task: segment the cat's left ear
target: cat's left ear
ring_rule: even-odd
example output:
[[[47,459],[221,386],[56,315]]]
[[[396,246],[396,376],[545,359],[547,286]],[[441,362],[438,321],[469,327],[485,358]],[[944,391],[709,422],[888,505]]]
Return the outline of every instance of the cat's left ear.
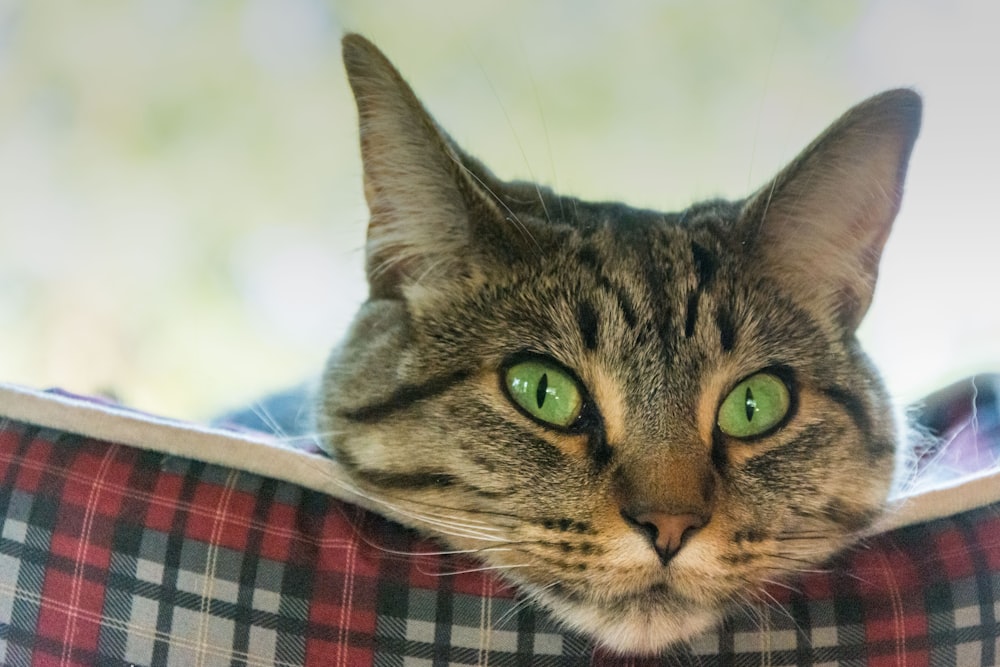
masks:
[[[516,231],[498,206],[496,194],[501,184],[479,163],[467,155],[441,130],[391,63],[371,42],[354,33],[343,37],[343,60],[358,108],[365,193],[371,215],[368,229],[367,268],[371,298],[404,299],[416,285],[430,290],[458,277],[474,276],[488,257],[495,257],[500,248],[517,248],[519,241]]]
[[[912,90],[898,89],[878,94],[848,111],[805,150],[771,182],[746,201],[739,222],[745,244],[759,268],[808,306],[834,317],[842,327],[852,332],[860,323],[871,302],[881,254],[900,204],[909,157],[920,127],[922,105],[920,97]]]

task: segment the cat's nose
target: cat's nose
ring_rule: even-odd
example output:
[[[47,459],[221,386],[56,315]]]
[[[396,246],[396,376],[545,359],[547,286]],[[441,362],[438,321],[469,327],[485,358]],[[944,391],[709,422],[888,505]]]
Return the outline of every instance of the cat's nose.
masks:
[[[659,511],[650,511],[641,513],[633,517],[623,513],[624,518],[647,537],[664,565],[668,563],[682,547],[687,539],[705,525],[704,518],[695,514],[676,514]]]

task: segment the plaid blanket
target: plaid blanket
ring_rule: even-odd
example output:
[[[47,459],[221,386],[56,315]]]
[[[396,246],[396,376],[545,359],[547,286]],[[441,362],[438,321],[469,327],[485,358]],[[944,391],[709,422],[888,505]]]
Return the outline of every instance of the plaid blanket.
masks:
[[[627,658],[608,654],[582,637],[565,631],[474,562],[438,553],[440,547],[378,516],[290,482],[0,418],[0,663],[7,665],[688,665],[1000,665],[1000,514],[993,505],[879,535],[802,580],[765,592],[758,607],[733,615],[719,628],[657,658]],[[932,401],[925,426],[947,436],[942,440],[993,460],[1000,449],[1000,413],[994,381],[971,401],[943,394]]]

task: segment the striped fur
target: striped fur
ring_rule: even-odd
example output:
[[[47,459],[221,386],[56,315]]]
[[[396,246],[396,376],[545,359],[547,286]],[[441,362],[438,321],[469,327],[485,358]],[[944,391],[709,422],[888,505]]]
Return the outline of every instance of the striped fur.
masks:
[[[326,369],[318,414],[327,449],[349,469],[360,490],[384,503],[386,514],[480,558],[565,622],[620,651],[651,652],[715,623],[732,605],[752,600],[764,583],[811,568],[856,539],[882,512],[894,468],[894,427],[884,389],[853,336],[871,297],[882,247],[898,207],[908,156],[919,126],[920,100],[911,91],[890,91],[852,108],[772,182],[745,200],[703,202],[675,214],[563,197],[535,184],[501,182],[443,134],[384,56],[360,36],[344,40],[345,63],[359,106],[366,194],[371,212],[367,258],[371,295]],[[527,353],[547,356],[580,378],[587,402],[575,430],[548,429],[525,417],[504,394],[500,371],[511,358]],[[777,431],[746,441],[726,437],[715,424],[718,405],[737,382],[765,368],[784,380],[792,392],[791,412]],[[704,519],[669,559],[653,547],[649,526],[630,518],[649,509]]]

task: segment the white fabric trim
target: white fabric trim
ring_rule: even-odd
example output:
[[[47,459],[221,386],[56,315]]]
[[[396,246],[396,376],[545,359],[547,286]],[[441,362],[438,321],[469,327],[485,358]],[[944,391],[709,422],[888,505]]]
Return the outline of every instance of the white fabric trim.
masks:
[[[109,406],[5,383],[0,383],[0,417],[109,442],[214,464],[292,483],[331,495],[377,512],[377,503],[354,491],[354,486],[339,465],[331,459],[285,446],[277,439],[230,431],[157,417]]]

